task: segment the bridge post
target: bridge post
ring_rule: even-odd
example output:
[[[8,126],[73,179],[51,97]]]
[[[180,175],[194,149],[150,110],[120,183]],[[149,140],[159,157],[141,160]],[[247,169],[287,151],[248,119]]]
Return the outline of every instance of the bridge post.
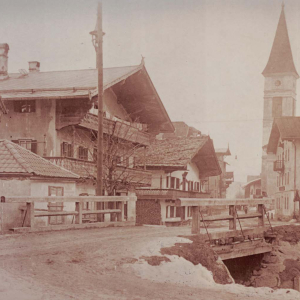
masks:
[[[83,211],[82,203],[80,202],[75,202],[75,209],[78,213],[79,214],[75,216],[75,224],[82,224],[82,209]]]
[[[198,234],[200,233],[199,218],[199,207],[197,206],[192,206],[192,229],[191,233],[194,234]]]
[[[234,230],[236,230],[236,213],[235,206],[233,205],[229,205],[229,215],[233,216],[233,219],[229,220],[229,229]]]
[[[29,227],[33,228],[34,226],[34,202],[28,202],[26,203],[27,213],[27,221],[25,223],[26,225],[24,226]]]
[[[258,210],[257,208],[258,213],[262,214],[260,215],[262,216],[258,217],[258,226],[264,226],[264,211],[263,204],[258,204]]]

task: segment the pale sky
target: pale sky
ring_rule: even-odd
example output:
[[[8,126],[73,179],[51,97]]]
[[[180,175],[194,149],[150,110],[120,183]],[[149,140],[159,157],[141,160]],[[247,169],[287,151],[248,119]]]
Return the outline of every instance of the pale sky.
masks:
[[[264,78],[261,74],[268,60],[281,10],[282,0],[103,0],[104,60],[104,67],[135,65],[140,63],[141,55],[145,56],[146,67],[172,121],[184,121],[212,137],[216,148],[226,147],[229,142],[232,155],[226,160],[230,163],[229,170],[234,170],[236,181],[246,181],[246,175],[260,174],[261,162],[263,100],[263,90]],[[9,72],[16,72],[20,69],[28,69],[28,61],[36,60],[41,62],[41,71],[95,68],[95,53],[89,33],[96,26],[97,0],[0,0],[0,43],[9,43]],[[300,73],[300,0],[285,0],[285,9],[288,28],[296,68]],[[300,80],[298,80],[298,92],[300,88]],[[299,116],[300,104],[297,109]]]

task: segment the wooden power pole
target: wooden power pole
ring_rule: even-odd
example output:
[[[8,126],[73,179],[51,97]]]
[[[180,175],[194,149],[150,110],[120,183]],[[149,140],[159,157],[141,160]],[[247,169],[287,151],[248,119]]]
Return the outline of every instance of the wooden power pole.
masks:
[[[98,129],[97,150],[97,178],[96,195],[99,196],[103,195],[103,42],[102,19],[102,3],[100,2],[98,3],[97,24],[97,49],[96,47],[98,78]],[[101,205],[97,205],[97,209],[101,209]]]

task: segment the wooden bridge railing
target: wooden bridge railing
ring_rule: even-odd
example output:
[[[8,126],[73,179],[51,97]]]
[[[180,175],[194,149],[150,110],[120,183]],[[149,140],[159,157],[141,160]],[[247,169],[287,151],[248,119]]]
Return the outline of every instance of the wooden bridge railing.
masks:
[[[192,234],[196,234],[200,233],[200,222],[202,221],[207,222],[227,220],[229,221],[229,230],[237,230],[237,220],[242,219],[258,218],[258,226],[264,226],[264,217],[265,213],[264,209],[264,205],[272,204],[273,200],[271,198],[253,199],[213,199],[181,198],[175,201],[175,205],[179,207],[192,207]],[[201,216],[200,211],[200,207],[213,207],[216,206],[229,206],[229,214],[218,215],[210,216]],[[238,215],[236,207],[239,206],[257,206],[257,212],[250,212],[246,214]]]
[[[137,198],[134,196],[81,196],[67,197],[63,196],[33,197],[26,196],[24,197],[9,197],[1,196],[1,202],[6,203],[20,203],[26,204],[25,215],[23,225],[26,227],[35,228],[35,217],[43,217],[64,216],[73,215],[75,218],[75,225],[79,225],[82,224],[83,215],[99,214],[103,215],[105,214],[116,215],[117,222],[125,222],[124,213],[124,204],[127,203],[127,217],[126,221],[134,226],[136,219],[136,202]],[[41,209],[35,209],[35,204],[38,203],[75,203],[75,210],[53,211],[49,211]],[[108,209],[83,210],[83,204],[88,202],[89,203],[113,203],[114,208]],[[107,222],[108,226],[112,222]],[[74,225],[70,227],[74,227]]]

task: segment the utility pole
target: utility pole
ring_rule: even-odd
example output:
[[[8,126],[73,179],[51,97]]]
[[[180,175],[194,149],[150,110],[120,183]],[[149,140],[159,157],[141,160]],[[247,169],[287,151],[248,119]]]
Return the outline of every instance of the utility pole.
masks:
[[[99,196],[103,195],[103,42],[102,19],[102,5],[101,0],[98,4],[97,23],[97,44],[96,53],[97,59],[98,81],[98,128],[97,149],[97,178],[96,195]],[[97,205],[97,209],[101,209],[102,203],[98,203],[101,205]],[[100,217],[98,214],[98,220]]]

